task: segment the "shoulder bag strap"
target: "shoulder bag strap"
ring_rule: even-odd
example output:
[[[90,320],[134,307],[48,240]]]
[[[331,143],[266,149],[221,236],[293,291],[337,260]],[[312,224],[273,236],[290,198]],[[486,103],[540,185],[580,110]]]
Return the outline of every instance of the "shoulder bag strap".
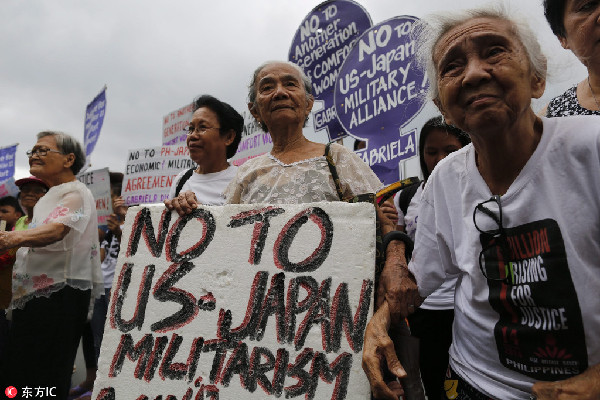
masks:
[[[325,155],[328,165],[331,174],[333,178],[337,193],[338,193],[339,199],[343,201],[343,191],[341,190],[341,186],[339,176],[336,169],[330,150],[331,142],[326,145],[325,151]]]
[[[178,196],[182,188],[185,183],[192,175],[195,169],[196,168],[190,168],[189,170],[185,172],[185,173],[178,182],[176,188],[176,189],[174,197]]]

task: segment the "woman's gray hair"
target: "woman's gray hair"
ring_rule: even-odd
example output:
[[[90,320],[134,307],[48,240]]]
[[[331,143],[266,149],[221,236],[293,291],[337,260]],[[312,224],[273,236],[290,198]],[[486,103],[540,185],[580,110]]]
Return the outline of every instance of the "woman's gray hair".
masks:
[[[257,94],[256,87],[257,79],[260,72],[266,67],[272,64],[286,64],[290,66],[296,70],[299,74],[302,80],[304,86],[306,98],[307,101],[313,98],[312,91],[312,82],[310,78],[304,73],[303,69],[296,64],[288,61],[267,61],[256,68],[253,74],[252,79],[248,87],[248,101],[253,104],[253,109],[255,106],[255,102]],[[268,131],[266,124],[262,121],[258,124],[264,132]],[[308,120],[308,116],[304,123],[305,127]]]
[[[67,134],[59,131],[43,131],[37,134],[37,140],[47,136],[53,136],[56,142],[58,150],[65,155],[73,153],[75,157],[74,161],[70,168],[74,175],[75,175],[81,170],[85,163],[86,156],[82,146],[78,140]]]
[[[296,70],[300,75],[303,82],[307,100],[313,97],[312,94],[312,83],[311,79],[307,76],[301,67],[294,63],[287,61],[281,61],[271,60],[273,61],[268,61],[262,64],[256,68],[253,74],[252,79],[248,87],[249,90],[248,95],[248,102],[254,103],[256,99],[257,92],[255,86],[257,78],[260,72],[266,67],[272,64],[286,64],[290,66]]]
[[[490,4],[484,7],[455,12],[447,12],[432,15],[421,21],[413,28],[413,33],[420,44],[417,54],[419,64],[426,69],[429,82],[428,98],[437,99],[439,95],[437,84],[437,71],[433,59],[433,54],[435,47],[442,36],[455,27],[469,20],[476,18],[493,18],[507,21],[512,25],[514,33],[525,49],[533,72],[536,76],[545,80],[547,72],[547,60],[535,35],[524,18],[512,16],[504,4]]]

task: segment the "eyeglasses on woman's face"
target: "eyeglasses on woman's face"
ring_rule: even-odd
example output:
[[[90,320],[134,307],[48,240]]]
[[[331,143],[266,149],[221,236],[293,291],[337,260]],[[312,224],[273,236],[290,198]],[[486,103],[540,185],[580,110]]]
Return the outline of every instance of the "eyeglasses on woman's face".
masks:
[[[35,155],[39,156],[37,157],[42,157],[46,156],[48,152],[53,152],[61,154],[63,153],[60,151],[42,147],[39,148],[35,148],[26,152],[27,158],[31,158]]]
[[[484,244],[478,259],[481,272],[489,281],[498,281],[508,284],[514,284],[514,274],[511,266],[510,257],[510,251],[507,238],[503,224],[503,216],[500,196],[494,195],[488,200],[477,204],[473,212],[473,221],[476,228],[484,237],[487,244]]]
[[[220,128],[212,127],[201,125],[196,126],[192,125],[189,125],[188,127],[184,129],[184,130],[188,136],[189,136],[197,132],[201,134],[202,135],[204,135],[208,130],[215,129],[220,131]]]

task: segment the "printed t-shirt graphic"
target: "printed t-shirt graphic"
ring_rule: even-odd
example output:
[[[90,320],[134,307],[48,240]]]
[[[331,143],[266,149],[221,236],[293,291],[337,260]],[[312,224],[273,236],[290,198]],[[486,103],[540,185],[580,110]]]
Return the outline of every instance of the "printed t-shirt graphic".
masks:
[[[581,373],[588,368],[587,352],[580,307],[566,257],[563,238],[556,220],[545,219],[510,228],[504,228],[506,246],[497,245],[502,237],[494,238],[487,234],[479,235],[483,251],[482,268],[486,268],[488,276],[508,276],[508,284],[499,280],[488,280],[490,305],[500,315],[494,329],[494,333],[500,361],[505,367],[536,379],[553,381],[568,378]],[[498,267],[499,271],[487,270]]]

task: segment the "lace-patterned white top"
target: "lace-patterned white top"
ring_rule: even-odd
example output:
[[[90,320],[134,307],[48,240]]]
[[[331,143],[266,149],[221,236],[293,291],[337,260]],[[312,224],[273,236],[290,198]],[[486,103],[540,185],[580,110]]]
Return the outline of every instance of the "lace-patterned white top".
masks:
[[[103,293],[103,282],[100,263],[96,208],[93,196],[84,184],[77,180],[52,187],[37,203],[34,208],[34,217],[29,225],[29,229],[49,223],[59,223],[72,228],[62,240],[43,247],[23,247],[18,250],[18,256],[13,272],[13,294],[11,308],[23,308],[28,301],[36,297],[48,297],[53,293],[63,288],[67,285],[82,290],[92,289],[92,301]]]
[[[340,200],[325,156],[323,155],[286,165],[269,153],[250,160],[239,167],[237,175],[230,183],[224,193],[228,204],[254,204],[259,203],[282,204],[295,204],[324,201],[336,201]],[[358,156],[341,145],[332,143],[330,150],[341,184],[342,191],[345,198],[365,193],[375,193],[383,187],[382,183],[368,165]]]

